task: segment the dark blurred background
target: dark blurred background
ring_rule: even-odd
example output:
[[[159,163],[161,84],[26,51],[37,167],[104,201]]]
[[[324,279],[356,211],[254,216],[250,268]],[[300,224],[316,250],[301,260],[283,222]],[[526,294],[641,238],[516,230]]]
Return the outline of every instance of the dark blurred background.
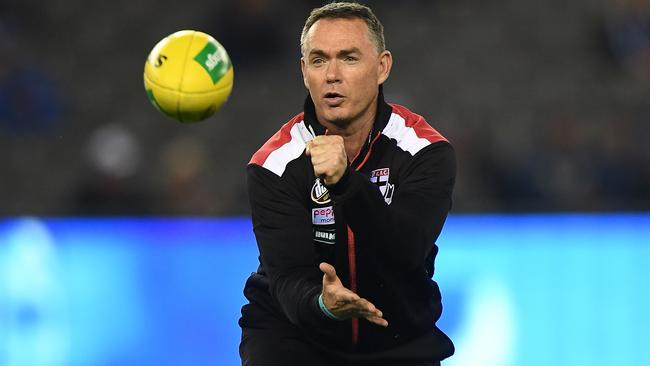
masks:
[[[64,0],[53,2],[3,0],[0,4],[0,215],[247,215],[248,209],[244,169],[252,153],[285,122],[300,111],[306,94],[299,69],[299,35],[308,12],[324,2],[251,0],[235,1],[94,1]],[[468,0],[410,1],[368,1],[385,26],[387,45],[394,55],[394,68],[385,88],[387,101],[403,104],[422,115],[451,141],[457,149],[459,171],[455,195],[454,212],[635,211],[650,210],[650,0],[514,0],[492,1]],[[227,105],[213,118],[195,125],[182,125],[163,116],[150,105],[144,91],[142,77],[144,61],[151,48],[165,36],[181,29],[195,29],[211,34],[227,48],[235,66],[235,87]]]

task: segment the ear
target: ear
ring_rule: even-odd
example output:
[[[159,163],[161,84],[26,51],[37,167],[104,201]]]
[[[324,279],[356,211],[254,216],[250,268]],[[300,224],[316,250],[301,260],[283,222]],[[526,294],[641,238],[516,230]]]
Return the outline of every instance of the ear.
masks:
[[[301,70],[303,77],[303,82],[306,88],[309,90],[308,81],[306,77],[306,65],[304,57],[301,57],[300,62]]]
[[[392,55],[389,50],[385,50],[379,55],[378,74],[378,85],[382,84],[388,79],[392,66]]]

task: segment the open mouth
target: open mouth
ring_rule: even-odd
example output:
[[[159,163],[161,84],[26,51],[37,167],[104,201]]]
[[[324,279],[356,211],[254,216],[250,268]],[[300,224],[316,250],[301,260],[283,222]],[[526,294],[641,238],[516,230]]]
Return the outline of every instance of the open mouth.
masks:
[[[336,106],[340,105],[343,101],[344,97],[343,95],[336,92],[329,92],[324,94],[324,98],[326,102],[329,106]]]

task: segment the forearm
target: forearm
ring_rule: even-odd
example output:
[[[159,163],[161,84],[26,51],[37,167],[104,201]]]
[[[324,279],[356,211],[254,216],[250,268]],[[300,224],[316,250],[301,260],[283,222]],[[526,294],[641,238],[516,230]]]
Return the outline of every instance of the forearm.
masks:
[[[311,226],[306,208],[284,188],[278,177],[259,167],[249,167],[248,181],[254,231],[259,250],[261,263],[269,282],[269,292],[277,301],[286,317],[295,325],[299,327],[315,326],[327,320],[318,306],[317,299],[322,287],[321,281],[322,275],[314,263],[313,245],[309,245],[312,239]]]
[[[270,279],[270,290],[271,294],[279,303],[284,313],[292,324],[302,328],[306,328],[323,327],[329,320],[319,307],[318,298],[322,290],[321,279],[321,275],[314,272],[312,268],[306,268],[292,271],[278,270],[273,270],[269,273]]]

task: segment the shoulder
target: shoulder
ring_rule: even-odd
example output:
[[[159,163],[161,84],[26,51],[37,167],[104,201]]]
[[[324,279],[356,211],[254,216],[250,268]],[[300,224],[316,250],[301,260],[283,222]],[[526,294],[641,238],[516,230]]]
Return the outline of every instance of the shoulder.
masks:
[[[292,161],[300,157],[305,148],[306,142],[312,139],[313,135],[308,129],[304,121],[304,113],[300,113],[283,125],[272,137],[268,139],[256,153],[254,153],[248,165],[257,165],[266,169],[278,176],[282,176],[288,164]]]
[[[398,147],[412,155],[416,154],[427,146],[441,142],[450,143],[447,139],[435,129],[421,116],[398,104],[390,104],[392,108],[391,116],[386,126],[381,133],[385,136],[396,141]]]

